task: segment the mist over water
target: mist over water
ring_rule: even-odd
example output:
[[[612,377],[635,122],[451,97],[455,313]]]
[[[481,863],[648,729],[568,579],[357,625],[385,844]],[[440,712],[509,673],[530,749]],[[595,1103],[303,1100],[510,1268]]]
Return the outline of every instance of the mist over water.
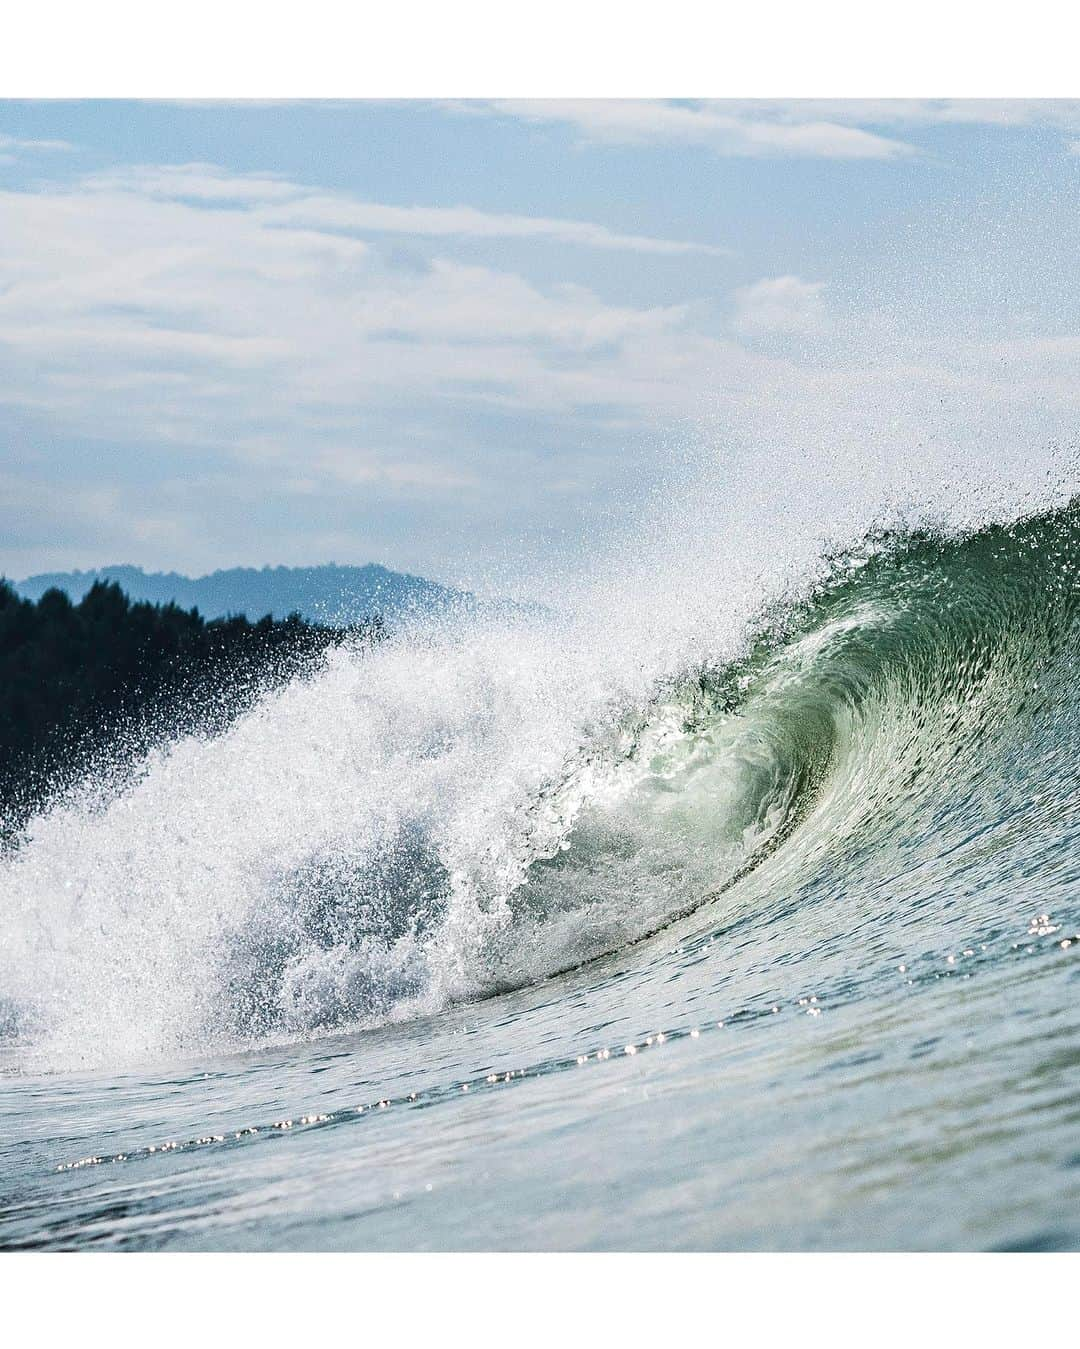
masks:
[[[336,649],[316,672],[266,696],[222,735],[176,739],[118,782],[91,782],[31,822],[24,843],[0,865],[0,979],[8,1082],[119,1092],[116,1119],[91,1108],[60,1146],[45,1111],[16,1155],[25,1179],[74,1161],[180,1167],[190,1183],[236,1186],[236,1200],[206,1227],[133,1179],[127,1238],[136,1243],[258,1245],[255,1191],[276,1185],[282,1244],[458,1244],[452,1223],[475,1176],[526,1163],[551,1185],[560,1136],[579,1167],[595,1163],[595,1119],[631,1149],[637,1128],[671,1156],[661,1175],[626,1152],[618,1174],[635,1198],[607,1225],[581,1194],[559,1220],[530,1186],[500,1219],[496,1244],[917,1244],[916,1232],[892,1208],[875,1242],[863,1198],[799,1153],[788,1177],[818,1176],[821,1228],[789,1212],[744,1131],[773,1138],[782,1111],[842,1083],[845,1132],[872,1193],[885,1164],[878,1129],[901,1081],[924,1102],[921,1129],[950,1128],[926,1056],[974,1043],[953,1084],[971,1097],[958,1163],[973,1166],[970,1203],[925,1229],[946,1245],[1076,1240],[1075,1221],[1059,1218],[1075,1170],[1034,1204],[1028,1227],[984,1177],[1013,1158],[1013,1124],[999,1123],[988,1155],[971,1119],[1016,1102],[1015,1075],[1044,1017],[1068,1063],[1080,1042],[1075,1016],[1059,1021],[1076,978],[1074,862],[1080,705],[1075,691],[1080,535],[1071,464],[1054,449],[902,450],[893,431],[858,450],[841,436],[825,453],[694,450],[651,497],[593,540],[579,576],[548,595],[549,616],[419,622],[379,646]],[[401,1193],[423,1193],[405,1114],[425,1107],[425,1136],[458,1199],[429,1207],[423,1229],[402,1226]],[[296,1192],[253,1141],[268,1137],[279,1108],[325,1141],[300,1157]],[[717,1166],[748,1156],[750,1195],[711,1207],[677,1200],[680,1173],[717,1186]],[[333,1129],[385,1101],[381,1139],[362,1179]],[[649,1091],[681,1102],[679,1113],[631,1121],[610,1092],[632,1063]],[[1057,1085],[1041,1118],[1057,1164],[1076,1152]],[[386,1221],[345,1221],[324,1179],[338,1165],[355,1202]],[[10,1240],[70,1241],[28,1202]],[[493,1111],[481,1160],[468,1146],[467,1106]],[[520,1120],[510,1099],[517,1072],[533,1083],[535,1118]],[[962,974],[973,991],[945,1006],[937,983]],[[927,1155],[904,1183],[932,1183]],[[82,1180],[82,1218],[93,1218],[94,1190]],[[876,1087],[856,1063],[888,1064]],[[568,1071],[597,1074],[570,1091]]]

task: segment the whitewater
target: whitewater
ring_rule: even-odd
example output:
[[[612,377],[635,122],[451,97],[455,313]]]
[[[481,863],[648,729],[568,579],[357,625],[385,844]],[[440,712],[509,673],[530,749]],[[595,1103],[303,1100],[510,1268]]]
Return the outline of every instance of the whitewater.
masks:
[[[1073,1248],[1080,1244],[1080,692],[1080,516],[1071,469],[1005,482],[952,470],[952,488],[913,455],[902,483],[827,486],[819,462],[778,482],[696,476],[599,546],[560,606],[495,618],[465,612],[411,623],[384,642],[336,648],[315,670],[267,694],[223,733],[181,735],[136,763],[103,764],[37,816],[0,863],[0,1245],[12,1248],[288,1249]]]

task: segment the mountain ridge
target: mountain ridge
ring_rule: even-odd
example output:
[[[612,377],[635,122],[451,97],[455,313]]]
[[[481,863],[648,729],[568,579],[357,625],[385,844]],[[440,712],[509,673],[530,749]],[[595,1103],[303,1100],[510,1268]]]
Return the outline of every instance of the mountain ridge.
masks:
[[[517,608],[507,601],[483,602],[471,593],[377,564],[339,565],[333,562],[305,567],[274,566],[226,568],[193,578],[177,572],[148,572],[133,564],[117,564],[94,569],[40,573],[12,583],[20,596],[36,601],[51,587],[66,591],[75,604],[99,580],[116,582],[132,600],[161,604],[173,602],[186,609],[195,608],[208,619],[242,613],[253,619],[268,614],[280,619],[295,611],[309,621],[336,625],[356,623],[379,614],[387,623],[404,617],[463,608],[467,610]]]

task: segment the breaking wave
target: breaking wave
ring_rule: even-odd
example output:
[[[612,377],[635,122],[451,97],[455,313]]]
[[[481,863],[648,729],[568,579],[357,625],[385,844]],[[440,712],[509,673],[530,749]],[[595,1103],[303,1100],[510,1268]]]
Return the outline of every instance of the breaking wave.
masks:
[[[725,591],[722,567],[667,594],[668,622],[652,606],[627,619],[628,596],[572,618],[459,623],[409,631],[376,648],[336,649],[315,673],[269,695],[220,736],[186,736],[155,752],[121,783],[90,782],[35,820],[0,872],[0,987],[9,1062],[60,1067],[187,1055],[416,1017],[534,981],[650,938],[674,922],[714,927],[718,905],[734,913],[793,892],[798,878],[834,875],[848,905],[872,908],[880,899],[881,856],[893,858],[895,874],[920,875],[930,905],[949,849],[1009,827],[980,797],[1018,755],[1041,766],[1025,800],[1058,826],[1077,809],[1080,506],[1070,505],[1008,523],[956,531],[902,528],[872,532],[859,543]]]

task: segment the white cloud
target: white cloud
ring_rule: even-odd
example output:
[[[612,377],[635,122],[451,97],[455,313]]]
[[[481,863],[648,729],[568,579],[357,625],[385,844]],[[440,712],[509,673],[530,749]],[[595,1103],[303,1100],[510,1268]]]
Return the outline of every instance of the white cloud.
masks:
[[[60,152],[73,151],[76,147],[67,141],[52,139],[28,139],[15,137],[7,134],[0,133],[0,151],[6,152],[10,155],[17,155],[21,153]]]
[[[863,127],[912,127],[932,125],[982,125],[1002,128],[1041,126],[1051,129],[1080,128],[1080,100],[1028,99],[867,99],[720,100],[710,101],[703,105],[738,117],[761,118],[792,124],[816,121]]]
[[[266,219],[283,223],[310,224],[317,228],[354,229],[361,232],[386,232],[428,237],[507,238],[549,238],[557,241],[601,248],[667,255],[692,254],[728,255],[730,250],[719,246],[617,233],[599,224],[562,219],[482,212],[470,207],[401,207],[351,201],[345,198],[312,195],[263,212]]]
[[[895,136],[882,134],[881,128],[912,128],[931,125],[984,125],[1002,128],[1042,126],[1051,129],[1080,130],[1080,101],[1025,99],[918,99],[664,100],[495,100],[452,107],[512,116],[535,124],[562,123],[573,126],[589,142],[631,145],[674,143],[701,145],[724,156],[776,156],[845,159],[894,159],[912,154],[915,148]]]
[[[736,290],[734,323],[737,330],[750,334],[800,335],[821,330],[825,325],[825,313],[822,295],[824,282],[805,282],[792,274],[774,278],[766,278]]]
[[[257,212],[262,223],[364,233],[391,233],[421,237],[489,239],[542,239],[606,249],[667,255],[696,254],[726,255],[731,251],[717,245],[654,238],[617,232],[597,223],[554,218],[485,212],[471,207],[396,206],[362,201],[348,195],[311,189],[277,176],[230,174],[208,163],[164,166],[136,166],[86,178],[83,186],[95,191],[124,192],[160,199],[245,205]]]
[[[582,99],[578,100],[495,100],[486,105],[489,110],[536,123],[566,123],[575,127],[588,141],[634,145],[678,143],[703,145],[721,156],[781,156],[854,159],[893,158],[911,153],[910,145],[839,122],[813,118],[790,120],[776,114],[777,105],[735,105],[642,100]]]
[[[242,204],[246,202],[259,203],[296,197],[303,194],[302,189],[281,175],[271,174],[230,174],[213,164],[201,163],[120,166],[84,178],[81,185],[88,190],[110,192],[133,192],[147,197]]]

